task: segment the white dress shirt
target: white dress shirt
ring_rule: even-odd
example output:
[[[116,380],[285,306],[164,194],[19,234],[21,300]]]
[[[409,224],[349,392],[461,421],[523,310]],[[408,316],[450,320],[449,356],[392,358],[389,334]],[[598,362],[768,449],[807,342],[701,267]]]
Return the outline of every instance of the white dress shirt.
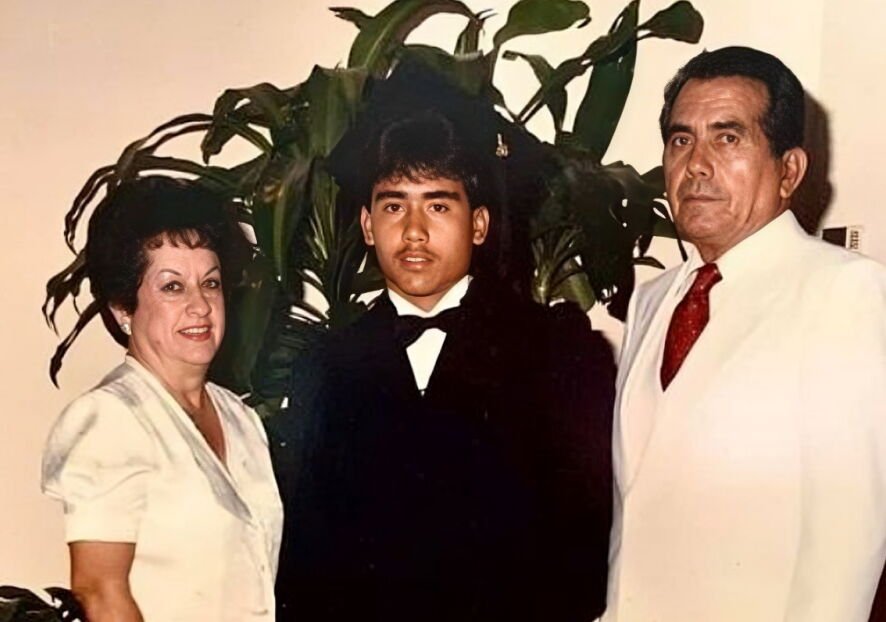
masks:
[[[205,385],[223,428],[227,464],[222,464],[186,413],[153,374],[129,356],[124,363],[109,374],[97,387],[78,398],[64,410],[50,433],[43,459],[43,491],[64,503],[66,540],[135,543],[135,552],[129,578],[132,594],[146,622],[168,622],[274,620],[275,610],[273,591],[282,525],[282,505],[276,487],[263,427],[256,413],[231,392],[210,382]]]
[[[417,387],[423,395],[425,391],[446,338],[446,333],[438,328],[433,328],[427,330],[413,343],[406,349]],[[425,311],[419,308],[389,288],[388,295],[398,315],[413,315],[425,318],[433,317],[446,310],[458,307],[467,290],[471,280],[470,276],[466,275],[449,289],[431,310]]]

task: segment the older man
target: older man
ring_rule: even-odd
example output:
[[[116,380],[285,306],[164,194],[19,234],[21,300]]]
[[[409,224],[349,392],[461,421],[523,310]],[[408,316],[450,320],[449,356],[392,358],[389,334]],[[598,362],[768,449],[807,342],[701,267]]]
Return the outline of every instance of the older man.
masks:
[[[866,620],[886,553],[886,270],[875,262],[807,237],[788,208],[808,162],[803,149],[803,89],[796,76],[775,57],[749,48],[731,47],[699,55],[682,68],[667,87],[661,119],[667,192],[679,232],[695,247],[687,262],[639,288],[631,303],[619,375],[614,444],[617,507],[613,533],[607,621],[756,621],[849,622]]]

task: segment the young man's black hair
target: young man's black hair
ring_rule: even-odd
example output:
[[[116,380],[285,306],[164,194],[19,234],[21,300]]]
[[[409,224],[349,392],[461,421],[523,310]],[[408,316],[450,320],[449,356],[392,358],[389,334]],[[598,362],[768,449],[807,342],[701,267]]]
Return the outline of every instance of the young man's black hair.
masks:
[[[431,109],[426,109],[404,117],[382,128],[367,147],[364,156],[363,205],[370,205],[372,187],[381,179],[411,179],[443,177],[458,180],[464,184],[472,208],[493,203],[490,190],[489,160],[494,156],[490,152],[485,159],[466,144],[452,121],[438,111]]]

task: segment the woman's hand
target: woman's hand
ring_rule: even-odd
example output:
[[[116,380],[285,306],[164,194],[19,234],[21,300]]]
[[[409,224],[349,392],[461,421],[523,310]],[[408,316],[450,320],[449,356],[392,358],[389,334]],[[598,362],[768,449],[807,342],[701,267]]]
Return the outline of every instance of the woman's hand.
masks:
[[[135,544],[129,543],[80,541],[70,543],[71,567],[71,588],[84,610],[90,622],[143,622],[143,618],[129,589],[129,574],[134,556]]]

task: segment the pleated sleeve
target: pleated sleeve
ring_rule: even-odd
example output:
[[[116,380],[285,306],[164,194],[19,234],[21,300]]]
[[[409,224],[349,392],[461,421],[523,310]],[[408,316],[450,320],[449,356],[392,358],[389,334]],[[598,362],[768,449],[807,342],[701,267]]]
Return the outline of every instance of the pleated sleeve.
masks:
[[[119,397],[110,392],[99,389],[81,396],[65,409],[51,430],[44,452],[42,467],[42,486],[44,493],[63,502],[64,509],[66,541],[135,542],[144,510],[154,464],[151,438],[134,413]]]

